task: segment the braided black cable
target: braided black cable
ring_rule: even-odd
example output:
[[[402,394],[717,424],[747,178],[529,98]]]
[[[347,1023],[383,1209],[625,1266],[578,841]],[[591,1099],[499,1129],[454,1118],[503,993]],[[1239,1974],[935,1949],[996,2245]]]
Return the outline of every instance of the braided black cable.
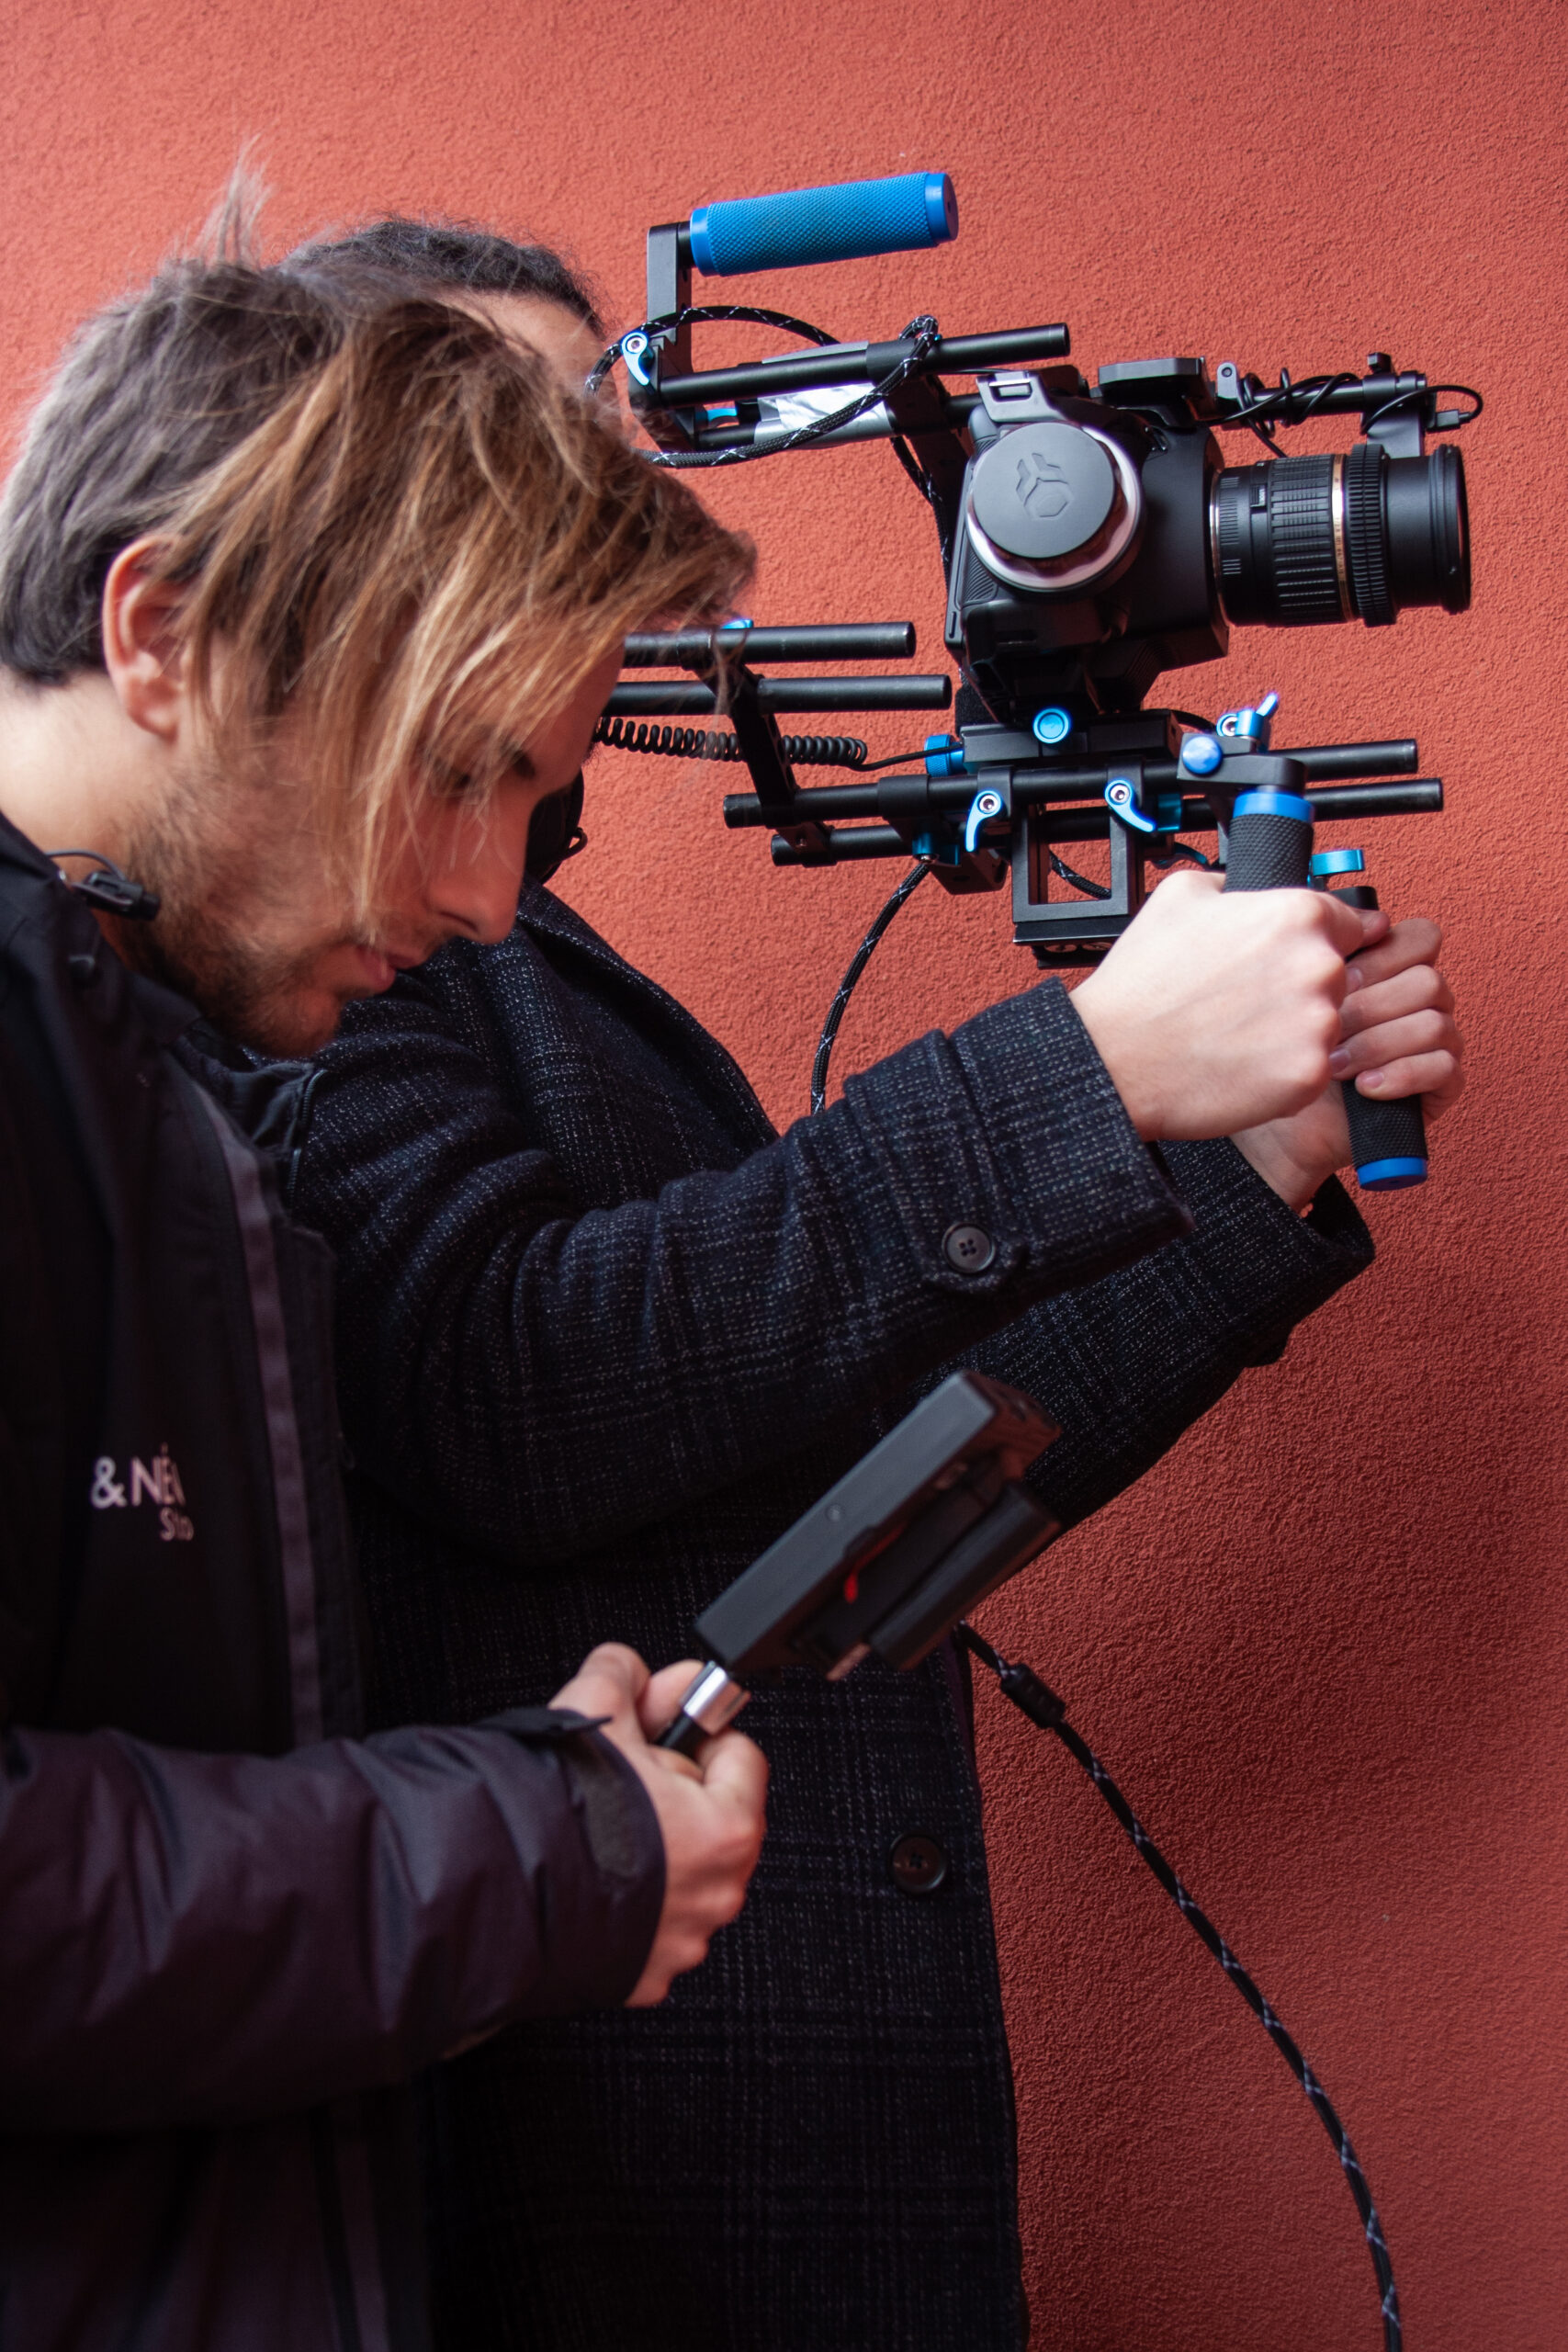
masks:
[[[744,756],[736,735],[727,731],[648,724],[620,718],[602,717],[595,724],[593,741],[608,747],[640,753],[730,763],[740,763]],[[867,766],[867,745],[863,740],[846,736],[791,736],[780,738],[780,751],[790,765],[835,767],[858,770]]]
[[[1084,895],[1099,900],[1108,900],[1112,895],[1111,887],[1100,885],[1086,877],[1066,864],[1055,851],[1047,849],[1046,853],[1052,870],[1062,879]]]
[[[627,334],[639,334],[649,338],[690,322],[738,322],[772,325],[824,347],[834,345],[836,339],[829,331],[770,309],[743,305],[692,306],[646,321]],[[584,383],[584,396],[592,399],[619,358],[624,356],[625,335],[621,336],[603,352]]]
[[[897,912],[930,869],[919,861],[892,893],[863,939],[850,964],[829,1011],[813,1063],[810,1085],[810,1114],[814,1115],[824,1108],[829,1062],[836,1036],[851,996],[872,954]]]
[[[908,324],[897,340],[912,345],[897,366],[864,392],[834,412],[813,420],[762,447],[739,445],[716,450],[660,450],[644,453],[648,463],[679,469],[719,467],[784,453],[819,441],[873,408],[919,368],[941,336],[935,317],[923,313]],[[825,332],[778,313],[742,306],[693,306],[648,321],[633,332],[649,338],[685,323],[718,320],[739,320],[776,325],[824,345],[833,341]],[[624,337],[603,352],[583,388],[592,398],[623,352]]]
[[[1385,2352],[1401,2352],[1403,2339],[1397,2290],[1382,2224],[1363,2169],[1334,2106],[1295,2041],[1256,1984],[1165,1859],[1092,1749],[1066,1720],[1066,1702],[1023,1663],[1010,1664],[964,1621],[954,1629],[959,1641],[994,1672],[1005,1695],[1039,1727],[1054,1733],[1089,1777],[1142,1859],[1263,2026],[1325,2127],[1357,2208],[1378,2283]]]
[[[1309,421],[1333,390],[1344,385],[1358,385],[1360,380],[1351,370],[1308,378],[1292,384],[1288,369],[1280,368],[1280,384],[1276,390],[1249,395],[1246,406],[1223,412],[1215,420],[1222,426],[1245,425],[1272,452],[1276,450],[1275,434],[1278,424],[1294,426]]]

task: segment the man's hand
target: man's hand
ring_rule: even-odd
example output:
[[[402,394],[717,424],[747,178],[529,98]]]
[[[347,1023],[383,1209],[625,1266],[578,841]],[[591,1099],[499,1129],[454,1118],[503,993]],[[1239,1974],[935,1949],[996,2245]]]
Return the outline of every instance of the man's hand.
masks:
[[[1436,966],[1442,933],[1430,919],[1416,918],[1402,922],[1358,956],[1347,972],[1347,993],[1340,1012],[1341,1039],[1328,1063],[1335,1079],[1354,1080],[1360,1092],[1380,1102],[1420,1094],[1428,1124],[1450,1107],[1463,1089],[1463,1040],[1455,1023],[1452,994]],[[1350,1163],[1351,1152],[1343,1096],[1336,1082],[1300,1113],[1235,1133],[1234,1140],[1257,1170],[1292,1207],[1305,1207],[1327,1176]]]
[[[1387,916],[1356,910],[1326,893],[1280,889],[1224,895],[1219,876],[1180,872],[1161,884],[1101,963],[1075,991],[1073,1001],[1139,1134],[1147,1140],[1213,1138],[1294,1116],[1323,1094],[1341,1036],[1340,1007],[1347,991],[1347,957],[1385,935]]]
[[[695,1761],[649,1744],[676,1713],[682,1696],[700,1668],[696,1659],[675,1664],[652,1676],[637,1653],[620,1644],[599,1645],[551,1703],[608,1719],[603,1732],[622,1751],[644,1784],[658,1817],[665,1851],[666,1879],[664,1904],[652,1949],[626,2006],[651,2006],[664,1999],[674,1976],[701,1963],[713,1934],[738,1915],[762,1842],[768,1765],[753,1741],[732,1730],[705,1743]]]

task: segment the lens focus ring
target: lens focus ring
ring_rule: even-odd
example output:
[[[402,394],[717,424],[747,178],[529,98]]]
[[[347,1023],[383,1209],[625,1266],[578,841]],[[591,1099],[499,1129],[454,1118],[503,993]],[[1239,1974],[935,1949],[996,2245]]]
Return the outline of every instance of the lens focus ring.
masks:
[[[1348,452],[1346,462],[1346,545],[1352,599],[1358,614],[1368,626],[1392,625],[1397,614],[1388,580],[1388,539],[1383,495],[1386,452],[1371,441],[1360,441]]]

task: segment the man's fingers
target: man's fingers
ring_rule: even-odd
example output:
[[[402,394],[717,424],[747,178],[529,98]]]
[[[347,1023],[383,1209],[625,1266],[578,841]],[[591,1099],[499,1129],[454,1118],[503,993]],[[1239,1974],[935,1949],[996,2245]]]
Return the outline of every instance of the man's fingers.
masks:
[[[1388,1021],[1420,1011],[1433,1010],[1450,1016],[1455,1007],[1452,993],[1442,975],[1427,963],[1408,967],[1374,985],[1363,987],[1348,995],[1341,1008],[1341,1028],[1347,1038]]]
[[[1367,946],[1355,959],[1363,987],[1371,986],[1416,965],[1436,964],[1443,942],[1440,927],[1428,917],[1409,917],[1393,925],[1377,944]]]
[[[636,1712],[637,1703],[649,1679],[649,1668],[637,1652],[626,1645],[608,1643],[597,1645],[565,1686],[555,1696],[550,1704],[576,1710],[583,1714],[622,1718]]]
[[[1337,953],[1346,958],[1361,954],[1371,941],[1382,939],[1389,919],[1379,910],[1360,910],[1348,905],[1330,893],[1314,893],[1315,902],[1323,910],[1329,938]]]
[[[1462,1064],[1450,1053],[1413,1054],[1393,1059],[1356,1077],[1357,1091],[1371,1100],[1396,1100],[1420,1094],[1429,1119],[1438,1116],[1457,1100],[1465,1084]]]
[[[650,1675],[638,1699],[637,1711],[643,1731],[649,1739],[656,1738],[674,1718],[684,1694],[702,1668],[701,1661],[693,1658],[678,1661]]]
[[[742,1733],[731,1729],[705,1745],[701,1754],[704,1786],[711,1792],[722,1795],[748,1812],[761,1808],[769,1781],[769,1763],[760,1747]]]
[[[1414,1055],[1446,1054],[1457,1063],[1462,1057],[1462,1045],[1451,1017],[1433,1009],[1382,1023],[1373,1029],[1345,1040],[1330,1056],[1330,1069],[1336,1077],[1347,1078],[1388,1066],[1392,1061]]]

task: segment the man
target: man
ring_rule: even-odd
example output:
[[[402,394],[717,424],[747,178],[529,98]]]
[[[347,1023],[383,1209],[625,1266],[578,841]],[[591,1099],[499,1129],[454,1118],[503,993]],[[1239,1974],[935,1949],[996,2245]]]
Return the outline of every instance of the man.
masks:
[[[0,2333],[26,2350],[416,2352],[427,2323],[400,2086],[418,2068],[525,2015],[658,2001],[739,1906],[761,1838],[764,1765],[749,1740],[721,1739],[690,1770],[648,1745],[682,1684],[617,1646],[599,1647],[553,1701],[460,1730],[401,1730],[366,1739],[331,1385],[329,1255],[278,1211],[304,1070],[284,1064],[257,1078],[243,1048],[303,1054],[329,1038],[343,1009],[453,937],[499,938],[512,923],[534,811],[577,772],[628,626],[724,605],[748,551],[639,467],[615,432],[472,314],[422,300],[355,320],[320,293],[229,263],[180,266],[85,328],[43,399],[0,508]]]
[[[1223,899],[1213,878],[1177,876],[1072,998],[1050,981],[849,1081],[841,1103],[777,1137],[736,1065],[694,1021],[535,882],[502,944],[456,944],[349,1019],[318,1068],[296,1199],[340,1251],[339,1370],[384,1714],[461,1721],[546,1690],[594,1628],[628,1622],[655,1657],[683,1645],[691,1618],[953,1360],[977,1363],[1038,1396],[1065,1431],[1032,1476],[1069,1526],[1135,1478],[1248,1367],[1276,1359],[1294,1325],[1371,1261],[1371,1238],[1332,1173],[1348,1156],[1335,1071],[1382,1071],[1384,1093],[1457,1094],[1459,1043],[1429,923],[1388,924],[1302,893]],[[868,1666],[831,1690],[804,1678],[757,1696],[748,1715],[774,1768],[769,1839],[746,1915],[658,2016],[525,2025],[443,2071],[432,2129],[439,2340],[472,2352],[525,2341],[547,2352],[840,2352],[847,2346],[944,2352],[1016,2346],[1021,2333],[1010,2086],[964,1692],[951,1650],[906,1677]],[[485,235],[389,220],[287,265],[374,300],[385,273],[446,288],[581,377],[599,337],[591,304],[551,258]],[[940,1848],[937,1873],[909,1868],[913,1832]]]

